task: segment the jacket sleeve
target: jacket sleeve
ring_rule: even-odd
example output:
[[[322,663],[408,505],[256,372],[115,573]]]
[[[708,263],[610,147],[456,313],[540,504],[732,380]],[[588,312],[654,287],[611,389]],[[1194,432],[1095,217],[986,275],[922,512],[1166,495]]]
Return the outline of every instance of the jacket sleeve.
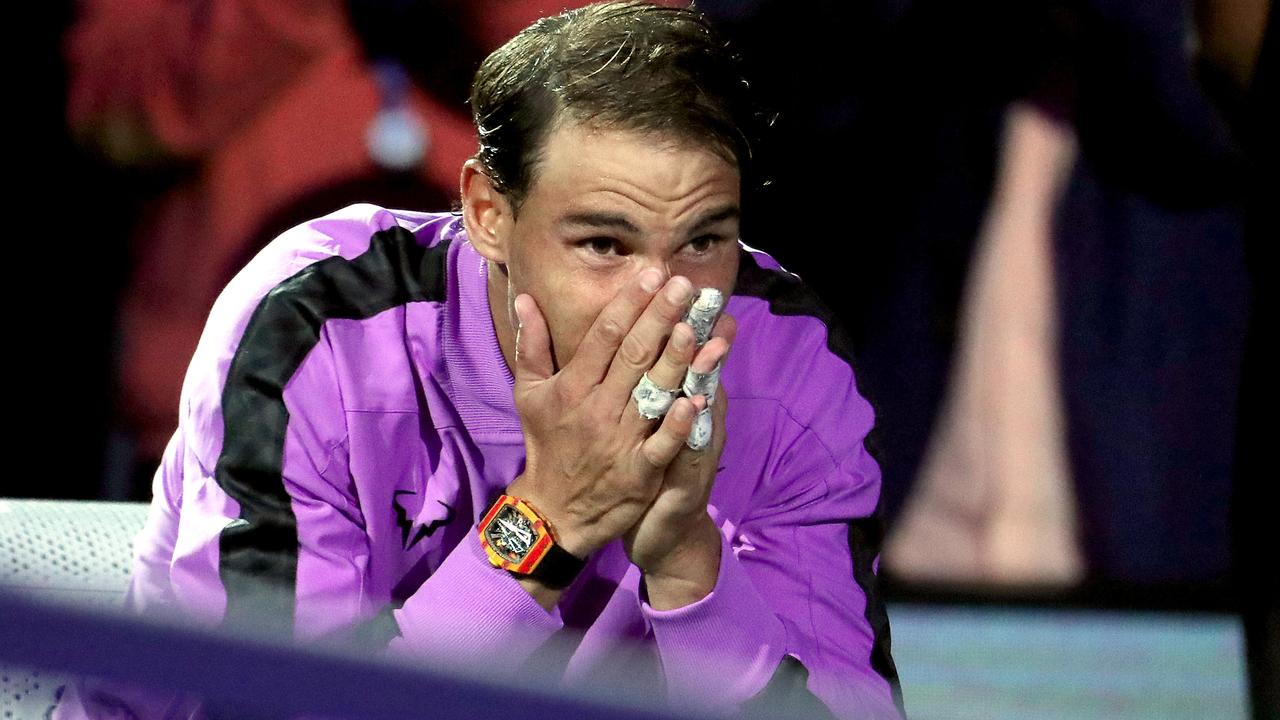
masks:
[[[282,478],[296,522],[297,567],[293,575],[295,635],[300,638],[341,636],[373,618],[384,617],[386,598],[370,595],[369,537],[349,466],[344,410],[332,353],[323,330],[319,342],[283,391],[289,419],[285,436]],[[487,656],[500,649],[505,659],[521,661],[563,626],[558,609],[546,612],[513,577],[489,564],[474,532],[468,532],[420,588],[390,615],[395,623],[387,651],[390,655],[451,662]],[[269,550],[271,539],[265,532],[255,547]],[[224,452],[222,463],[235,454]],[[476,605],[483,599],[483,613]]]
[[[427,581],[393,614],[401,636],[390,641],[389,652],[398,657],[420,656],[437,661],[445,660],[480,664],[487,658],[499,656],[515,664],[523,663],[563,626],[559,608],[547,611],[508,573],[490,565],[475,533],[468,533]],[[482,601],[483,611],[477,608]]]
[[[346,418],[333,349],[325,325],[313,323],[315,307],[268,305],[295,302],[284,289],[312,264],[329,260],[338,249],[334,236],[389,227],[395,220],[370,208],[353,208],[291,232],[291,243],[273,243],[230,284],[214,307],[184,385],[178,432],[165,455],[130,587],[130,609],[142,613],[169,606],[188,623],[304,640],[340,638],[384,614],[387,599],[372,592],[368,529],[349,466]],[[401,636],[391,642],[391,653],[420,655],[453,650],[462,638],[503,645],[505,650],[532,649],[561,626],[558,613],[547,613],[512,579],[487,564],[472,537],[460,543],[422,587],[396,614]],[[71,685],[55,718],[188,717],[188,701],[150,692],[145,698],[116,684]],[[309,328],[305,352],[292,355],[283,348],[299,347],[280,334]],[[479,596],[490,602],[482,622],[467,610]],[[523,645],[510,638],[529,637]]]
[[[879,469],[857,436],[841,459],[808,428],[793,427],[794,438],[774,467],[754,505],[737,527],[717,517],[722,533],[721,563],[716,583],[710,595],[686,607],[660,612],[642,602],[642,611],[652,627],[670,696],[675,702],[723,712],[794,683],[798,670],[802,689],[788,698],[794,702],[820,701],[828,711],[842,718],[899,718],[897,679],[888,650],[888,627],[875,583],[876,539],[861,530],[873,518],[858,518],[859,508],[874,507],[879,489]],[[716,482],[733,481],[722,475]]]
[[[348,467],[344,417],[331,354],[323,331],[318,343],[290,379],[282,394],[287,417],[281,442],[273,446],[269,424],[262,417],[243,453],[234,449],[219,454],[217,472],[181,438],[210,419],[186,414],[157,475],[148,526],[139,539],[127,603],[133,612],[151,612],[172,606],[184,618],[201,624],[305,640],[342,640],[380,615],[386,600],[370,595],[368,535]],[[390,655],[432,659],[447,653],[455,661],[459,652],[478,654],[500,647],[506,659],[529,655],[562,626],[558,610],[549,614],[511,577],[488,563],[473,533],[469,533],[395,615],[399,635],[386,650]],[[133,718],[155,720],[190,716],[199,701],[179,693],[146,690],[115,682],[81,680],[69,684],[53,717],[59,720]],[[278,474],[262,473],[282,448]],[[475,612],[477,597],[486,600],[485,613]]]
[[[295,583],[290,593],[296,638],[340,637],[386,611],[386,598],[371,594],[369,536],[349,466],[345,416],[333,356],[323,330],[319,342],[286,386],[283,394],[288,415],[281,474],[296,528],[296,544],[277,550],[287,555],[296,546],[296,569],[281,580]],[[396,626],[388,650],[391,655],[456,660],[461,656],[482,656],[499,647],[508,659],[530,654],[563,625],[558,610],[546,612],[513,577],[489,564],[475,534],[469,531],[413,596],[391,614]],[[250,552],[272,552],[272,537],[264,531],[249,547]],[[227,578],[226,566],[236,559],[223,557],[222,577]],[[220,461],[226,465],[235,453],[223,452]],[[477,612],[476,600],[483,598],[484,612]],[[288,573],[290,557],[278,566]],[[248,453],[244,461],[254,463],[254,453]],[[245,567],[250,573],[258,566],[252,562]]]

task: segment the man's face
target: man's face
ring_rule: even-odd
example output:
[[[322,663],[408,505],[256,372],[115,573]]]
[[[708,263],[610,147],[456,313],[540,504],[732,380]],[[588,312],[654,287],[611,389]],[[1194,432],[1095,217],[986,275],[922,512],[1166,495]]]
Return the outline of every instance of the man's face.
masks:
[[[713,287],[730,296],[738,268],[740,181],[738,169],[710,149],[627,131],[598,129],[575,123],[561,123],[548,137],[528,195],[515,220],[507,226],[508,311],[514,322],[513,300],[519,293],[530,293],[548,322],[557,369],[569,361],[597,315],[627,281],[649,266],[659,268],[666,276],[683,275],[697,288]]]

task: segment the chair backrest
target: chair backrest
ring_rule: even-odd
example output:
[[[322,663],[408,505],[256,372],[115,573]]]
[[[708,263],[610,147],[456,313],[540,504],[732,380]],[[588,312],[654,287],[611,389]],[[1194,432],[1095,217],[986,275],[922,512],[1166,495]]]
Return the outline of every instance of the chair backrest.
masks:
[[[0,588],[56,602],[86,603],[98,607],[120,605],[127,587],[132,558],[132,541],[145,523],[147,504],[131,503],[0,499]],[[0,667],[0,720],[42,720],[47,717],[66,679],[29,668]]]

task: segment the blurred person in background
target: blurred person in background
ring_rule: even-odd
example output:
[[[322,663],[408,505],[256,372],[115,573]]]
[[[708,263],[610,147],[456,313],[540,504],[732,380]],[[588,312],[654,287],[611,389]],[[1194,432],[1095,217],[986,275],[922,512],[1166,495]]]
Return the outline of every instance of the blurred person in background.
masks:
[[[154,480],[151,513],[140,538],[127,603],[135,613],[174,612],[202,623],[306,639],[373,632],[392,655],[518,667],[564,661],[535,652],[563,630],[582,631],[561,674],[572,683],[658,682],[682,706],[725,712],[782,692],[816,717],[900,717],[901,697],[890,651],[888,620],[877,589],[879,469],[862,443],[874,419],[856,386],[845,337],[810,291],[768,257],[739,243],[742,185],[750,182],[760,119],[736,60],[698,12],[638,2],[604,3],[536,22],[488,57],[476,75],[471,100],[480,150],[461,166],[462,213],[429,213],[358,204],[289,229],[257,254],[218,297],[184,381],[178,424]],[[122,704],[141,718],[198,712],[199,700],[86,681],[69,687],[53,717],[90,717]],[[725,316],[683,320],[701,287],[728,297]],[[612,660],[635,642],[647,664],[623,677]]]
[[[957,512],[963,522],[994,529],[1006,499],[1050,520],[1066,543],[1077,542],[1084,570],[1044,574],[1049,583],[1160,587],[1197,583],[1221,589],[1229,572],[1227,511],[1236,392],[1246,304],[1238,209],[1240,161],[1227,127],[1200,88],[1186,60],[1187,24],[1174,8],[1128,12],[1122,4],[992,2],[966,6],[925,1],[793,8],[766,0],[743,5],[710,2],[708,8],[743,45],[763,93],[779,110],[776,151],[765,160],[773,182],[757,192],[776,206],[817,192],[849,208],[848,244],[859,261],[839,264],[784,241],[788,228],[766,213],[744,218],[744,229],[812,285],[847,323],[863,371],[859,380],[881,419],[870,443],[886,468],[885,511],[892,526],[902,516],[927,464],[959,484],[974,506]],[[1018,485],[1054,477],[1060,490],[1045,490],[1050,502],[1022,502]],[[826,183],[803,182],[802,159],[816,150],[825,158]],[[948,568],[976,582],[1000,580],[997,568],[962,563]],[[973,425],[973,445],[958,457],[940,435]],[[1040,420],[1017,420],[1016,403],[1060,406]],[[973,391],[952,385],[966,376],[992,393],[973,404]],[[1163,186],[1148,191],[1129,180],[1136,175],[1163,179]],[[815,66],[840,68],[839,82],[804,71]],[[958,402],[969,409],[952,422],[939,411]],[[1045,455],[1028,466],[1015,459],[1026,452]],[[987,333],[975,343],[961,337],[961,329]],[[812,23],[824,11],[842,22]],[[950,461],[930,456],[949,447]]]
[[[786,233],[768,214],[744,219],[744,230],[819,290],[851,329],[864,389],[880,419],[871,442],[885,468],[885,505],[892,532],[886,567],[899,579],[991,597],[1036,597],[1108,605],[1225,610],[1244,603],[1257,717],[1273,717],[1275,665],[1275,563],[1266,556],[1256,454],[1260,393],[1248,389],[1261,344],[1256,338],[1261,303],[1256,296],[1264,243],[1274,236],[1274,138],[1263,109],[1275,91],[1265,78],[1267,2],[1183,3],[1075,2],[950,4],[925,0],[791,6],[781,2],[709,3],[703,4],[742,45],[766,97],[780,110],[772,186],[761,190],[780,205],[824,187],[857,221],[847,239],[862,261],[841,266],[771,241]],[[805,148],[819,150],[832,170],[825,186],[796,171]],[[807,73],[814,66],[839,69],[836,77]],[[1241,222],[1241,202],[1254,203]]]

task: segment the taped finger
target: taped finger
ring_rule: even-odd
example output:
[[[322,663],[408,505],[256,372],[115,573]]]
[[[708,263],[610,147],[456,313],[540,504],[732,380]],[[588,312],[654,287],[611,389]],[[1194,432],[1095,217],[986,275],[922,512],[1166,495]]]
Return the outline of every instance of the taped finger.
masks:
[[[714,404],[715,397],[719,383],[721,368],[721,364],[717,363],[710,372],[700,372],[690,367],[687,372],[681,389],[685,396],[690,397],[697,395],[704,395],[708,405]]]
[[[646,419],[653,420],[664,416],[669,410],[679,393],[679,389],[670,389],[662,388],[651,380],[648,373],[644,373],[632,392],[631,398],[635,401],[640,415]]]
[[[698,412],[693,421],[686,443],[687,447],[695,451],[704,451],[709,445],[713,436],[714,422],[712,416],[712,408],[708,405]]]
[[[702,288],[686,314],[683,320],[693,328],[697,345],[701,346],[707,342],[710,338],[718,316],[724,304],[723,294],[717,288]]]

